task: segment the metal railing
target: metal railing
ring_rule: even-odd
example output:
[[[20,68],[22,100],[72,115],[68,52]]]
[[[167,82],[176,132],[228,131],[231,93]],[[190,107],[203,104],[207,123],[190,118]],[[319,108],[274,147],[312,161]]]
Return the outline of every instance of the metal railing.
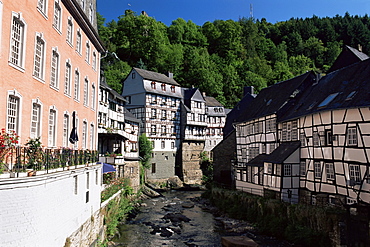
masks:
[[[86,165],[90,163],[94,163],[98,161],[98,152],[90,150],[75,150],[67,148],[52,149],[46,148],[42,148],[20,147],[4,148],[0,147],[0,153],[2,154],[0,157],[0,173],[9,172],[16,173],[30,171],[38,171],[45,170],[47,174],[52,169],[61,168],[64,170],[70,167],[76,167],[79,165]]]

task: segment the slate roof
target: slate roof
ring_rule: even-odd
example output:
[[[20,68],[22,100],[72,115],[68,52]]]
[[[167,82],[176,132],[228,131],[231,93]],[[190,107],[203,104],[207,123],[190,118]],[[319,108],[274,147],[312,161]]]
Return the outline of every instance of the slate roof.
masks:
[[[213,97],[207,96],[205,96],[206,106],[213,107],[222,107],[224,106]]]
[[[266,159],[267,161],[269,155],[265,154],[260,154],[254,158],[247,163],[248,166],[253,166],[262,167],[264,166],[264,162],[266,162]]]
[[[263,89],[260,92],[252,102],[244,114],[240,117],[239,121],[242,122],[249,121],[258,118],[274,114],[277,114],[280,109],[289,101],[295,98],[303,92],[306,88],[314,83],[316,75],[311,71],[286,81],[279,82],[273,85]]]
[[[306,115],[326,110],[341,109],[360,107],[366,107],[370,106],[370,59],[365,60],[335,71],[321,78],[318,83],[315,84],[308,88],[300,98],[295,103],[290,106],[289,110],[280,115],[279,121],[284,121]],[[328,97],[332,98],[330,101]]]
[[[247,93],[235,106],[232,110],[228,112],[225,109],[225,113],[227,113],[227,116],[225,125],[223,129],[223,133],[225,137],[229,134],[234,130],[233,123],[237,122],[241,122],[242,116],[245,115],[249,108],[250,103],[254,100],[255,96],[254,96],[249,93]]]
[[[292,142],[284,142],[280,144],[278,148],[275,149],[272,153],[268,155],[267,159],[264,161],[277,164],[281,164],[295,151],[299,148],[301,144],[300,141],[294,141]]]
[[[137,68],[133,68],[137,73],[145,79],[154,81],[166,83],[171,85],[180,86],[174,79],[167,76],[163,74],[155,72]]]
[[[139,123],[142,121],[138,119],[135,116],[125,108],[124,109],[124,116],[125,120],[131,121],[132,122]]]
[[[363,61],[369,58],[365,53],[363,53],[356,49],[346,45],[343,49],[342,51],[331,67],[328,71],[328,73],[330,73],[336,70],[346,67],[350,65],[358,62]]]

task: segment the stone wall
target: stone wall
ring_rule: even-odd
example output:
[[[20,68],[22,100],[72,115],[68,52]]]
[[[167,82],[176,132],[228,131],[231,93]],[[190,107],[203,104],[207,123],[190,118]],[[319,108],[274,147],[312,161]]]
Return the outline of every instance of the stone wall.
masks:
[[[216,146],[212,151],[213,155],[214,175],[214,181],[215,181],[221,184],[233,187],[235,186],[235,181],[233,180],[232,167],[231,160],[236,159],[236,136],[234,130],[232,133],[225,137],[225,139]]]
[[[203,152],[204,148],[204,142],[201,142],[183,141],[182,146],[182,163],[181,161],[182,169],[183,182],[187,184],[200,184],[202,181],[203,172],[202,172],[200,164],[200,153]]]

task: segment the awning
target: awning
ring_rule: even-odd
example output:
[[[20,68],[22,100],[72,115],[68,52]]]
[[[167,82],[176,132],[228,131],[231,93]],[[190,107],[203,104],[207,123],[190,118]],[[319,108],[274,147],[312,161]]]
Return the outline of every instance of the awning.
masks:
[[[102,166],[103,170],[103,174],[105,173],[114,172],[117,170],[113,167],[114,166],[106,163],[103,163],[103,168]]]

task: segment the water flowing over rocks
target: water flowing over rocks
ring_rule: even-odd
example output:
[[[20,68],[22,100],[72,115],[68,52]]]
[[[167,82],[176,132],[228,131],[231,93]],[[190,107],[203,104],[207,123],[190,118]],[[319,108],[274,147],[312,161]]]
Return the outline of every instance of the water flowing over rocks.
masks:
[[[147,247],[156,246],[213,246],[221,246],[222,236],[243,236],[243,238],[249,238],[258,242],[259,246],[263,246],[286,247],[290,245],[282,241],[278,241],[273,238],[260,235],[253,225],[247,222],[233,219],[221,214],[216,208],[210,205],[206,199],[200,198],[202,191],[171,191],[163,193],[163,197],[159,197],[145,200],[141,203],[140,212],[125,223],[120,225],[119,234],[109,244],[110,247],[121,246],[143,246]]]

